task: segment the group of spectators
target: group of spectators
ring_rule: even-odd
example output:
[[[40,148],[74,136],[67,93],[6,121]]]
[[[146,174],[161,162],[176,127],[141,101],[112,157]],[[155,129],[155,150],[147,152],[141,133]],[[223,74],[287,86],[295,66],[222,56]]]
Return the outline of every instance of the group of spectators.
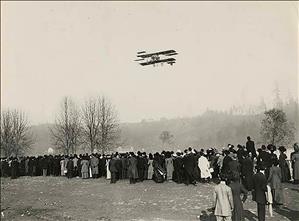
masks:
[[[253,198],[258,204],[259,220],[264,220],[264,207],[268,202],[264,195],[268,190],[266,185],[270,186],[274,205],[279,205],[283,203],[281,182],[290,182],[292,177],[295,184],[299,184],[299,150],[298,143],[294,144],[294,152],[291,153],[290,160],[287,160],[286,149],[283,145],[278,148],[271,144],[262,146],[256,150],[254,142],[248,136],[246,145],[239,145],[235,146],[230,144],[225,148],[220,151],[214,148],[197,150],[190,147],[183,151],[163,151],[159,153],[132,152],[107,154],[102,154],[58,155],[30,156],[3,158],[1,160],[0,174],[3,178],[9,176],[13,179],[22,176],[66,176],[67,178],[80,177],[84,179],[104,177],[114,183],[122,179],[129,179],[130,184],[147,180],[153,180],[158,183],[162,183],[165,181],[195,185],[200,182],[220,181],[220,184],[229,185],[232,192],[228,192],[234,197],[228,197],[227,202],[223,204],[229,207],[235,201],[232,218],[235,220],[242,220],[242,211],[240,195],[243,192],[243,201],[246,200],[248,191],[252,191]],[[219,208],[219,197],[215,199],[215,216],[218,211],[226,211]],[[215,196],[226,188],[222,188],[215,190]],[[218,214],[219,217],[225,218],[227,214]],[[264,177],[255,178],[262,173]]]

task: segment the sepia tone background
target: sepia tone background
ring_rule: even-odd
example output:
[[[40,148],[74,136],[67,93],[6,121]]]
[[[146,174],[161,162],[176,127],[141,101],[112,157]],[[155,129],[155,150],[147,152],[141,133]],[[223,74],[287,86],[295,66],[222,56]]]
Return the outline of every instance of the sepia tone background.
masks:
[[[44,153],[51,145],[48,127],[53,123],[63,96],[70,96],[80,105],[87,97],[105,94],[116,107],[121,124],[123,145],[144,148],[154,148],[160,146],[159,134],[164,130],[170,131],[174,137],[171,145],[176,149],[188,145],[205,147],[244,142],[247,135],[251,135],[255,141],[260,142],[259,131],[263,111],[277,105],[282,105],[289,120],[298,126],[298,8],[296,2],[107,2],[1,2],[1,108],[19,108],[28,113],[36,139],[32,153]],[[137,51],[153,52],[172,48],[178,52],[177,63],[173,66],[143,67],[134,62]]]

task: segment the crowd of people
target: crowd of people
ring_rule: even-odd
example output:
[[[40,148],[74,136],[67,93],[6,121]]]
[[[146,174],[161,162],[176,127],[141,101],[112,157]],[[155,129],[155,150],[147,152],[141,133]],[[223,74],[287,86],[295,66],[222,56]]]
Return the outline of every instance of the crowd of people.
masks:
[[[263,145],[256,150],[255,145],[251,138],[247,137],[246,145],[239,145],[235,146],[230,144],[225,148],[220,151],[214,148],[197,150],[190,147],[182,151],[167,151],[157,152],[153,154],[139,151],[136,153],[132,152],[107,154],[100,154],[96,153],[92,154],[68,155],[55,155],[13,157],[1,159],[0,175],[3,177],[10,177],[14,179],[20,176],[66,176],[67,178],[80,177],[83,179],[104,177],[110,180],[110,183],[115,183],[119,180],[128,179],[130,184],[132,184],[146,180],[153,180],[158,183],[162,183],[166,181],[195,185],[200,182],[207,182],[214,181],[219,183],[215,188],[214,194],[215,200],[215,214],[218,220],[243,220],[243,208],[242,204],[247,198],[248,191],[252,192],[253,200],[257,201],[259,220],[265,220],[265,208],[266,204],[281,205],[283,202],[281,182],[290,182],[292,177],[295,184],[299,184],[299,148],[298,143],[294,144],[294,152],[290,155],[291,164],[287,160],[286,149],[283,145],[278,148],[273,145]],[[239,197],[243,193],[243,200]],[[273,199],[270,199],[269,192]]]

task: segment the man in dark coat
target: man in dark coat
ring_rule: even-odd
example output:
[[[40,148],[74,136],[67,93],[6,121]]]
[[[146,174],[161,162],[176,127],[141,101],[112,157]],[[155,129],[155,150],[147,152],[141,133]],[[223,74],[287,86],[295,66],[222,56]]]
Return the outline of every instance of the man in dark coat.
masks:
[[[265,167],[262,165],[257,167],[257,171],[259,171],[254,175],[253,176],[253,191],[252,193],[253,199],[257,204],[258,216],[258,220],[261,221],[265,221],[265,206],[267,202],[266,198],[267,186],[267,180],[265,174]]]
[[[11,159],[11,179],[16,179],[18,176],[18,171],[19,163],[17,158],[15,157]]]
[[[254,173],[253,170],[253,162],[248,153],[247,155],[246,153],[245,158],[242,162],[241,167],[241,172],[242,182],[247,190],[251,191],[252,189],[252,177]]]
[[[43,176],[47,176],[48,164],[48,158],[45,154],[44,157],[41,158],[41,164],[42,172]]]
[[[141,152],[138,151],[137,161],[138,177],[140,182],[143,182],[144,178],[144,173],[146,165],[145,166],[145,161],[142,156]]]
[[[257,158],[257,165],[260,167],[261,166],[265,167],[265,173],[267,179],[269,176],[269,171],[272,164],[271,158],[271,154],[267,151],[267,149],[265,145],[264,146],[263,144],[261,149],[259,149],[259,154]]]
[[[174,172],[175,182],[178,182],[176,183],[181,184],[183,182],[184,178],[183,164],[183,160],[180,151],[179,153],[178,151],[177,156],[174,160]]]
[[[130,158],[128,158],[128,177],[130,180],[130,184],[135,184],[137,179],[138,179],[137,161],[137,160],[134,153],[132,151],[130,154]]]
[[[67,170],[67,178],[72,178],[74,173],[73,170],[74,172],[74,164],[73,159],[71,156],[67,162],[66,168]]]
[[[224,150],[224,155],[223,162],[222,166],[221,173],[227,176],[228,176],[230,169],[229,164],[232,160],[232,158],[228,155],[230,154],[229,150]]]
[[[257,156],[255,146],[254,141],[251,140],[250,136],[247,137],[246,148],[248,153],[250,152],[252,155],[252,159],[256,157]]]
[[[109,169],[111,173],[111,179],[110,183],[116,183],[118,168],[117,167],[117,159],[115,155],[112,155],[112,157],[109,163]]]
[[[194,176],[194,170],[196,166],[196,160],[191,148],[189,148],[186,155],[183,157],[183,161],[185,176],[186,176],[185,183],[187,185],[191,184],[196,185],[196,182]]]

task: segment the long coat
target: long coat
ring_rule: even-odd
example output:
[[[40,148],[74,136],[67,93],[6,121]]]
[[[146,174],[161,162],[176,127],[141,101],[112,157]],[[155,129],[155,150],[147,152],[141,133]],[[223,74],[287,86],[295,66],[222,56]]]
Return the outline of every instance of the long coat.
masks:
[[[243,200],[244,202],[247,197],[247,194],[248,192],[243,185],[238,182],[234,182],[229,185],[231,188],[233,197],[234,207],[232,215],[232,220],[235,221],[243,221],[244,219],[243,203],[242,203],[240,195],[243,194]]]
[[[98,166],[99,164],[99,159],[97,157],[93,156],[92,157],[90,160],[90,164],[92,172],[92,174],[96,175],[99,174],[99,170]]]
[[[259,172],[254,175],[253,176],[253,190],[252,192],[253,200],[260,204],[266,204],[266,199],[267,185],[267,181],[266,177],[263,173]]]
[[[148,162],[148,175],[147,179],[151,180],[153,178],[153,174],[154,173],[153,169],[154,171],[153,166],[153,161],[151,158]]]
[[[138,177],[137,163],[137,159],[134,157],[130,157],[128,161],[128,177],[133,179],[137,179]]]
[[[167,180],[172,180],[174,168],[173,165],[173,159],[171,158],[166,158],[165,161],[166,168],[167,174]]]
[[[216,186],[215,187],[214,194],[215,208],[214,215],[219,216],[230,216],[232,215],[231,211],[234,207],[232,192],[231,188],[224,183],[222,182]]]
[[[272,190],[274,194],[273,198],[276,203],[282,203],[283,201],[283,192],[281,180],[282,180],[281,170],[279,167],[273,166],[270,169],[270,175],[269,173],[268,183],[270,184],[271,190]]]
[[[200,174],[201,178],[211,178],[210,167],[209,161],[208,160],[205,156],[201,156],[198,160],[198,166],[200,170]]]
[[[290,180],[291,176],[290,175],[290,171],[289,166],[286,160],[287,158],[286,154],[285,153],[281,153],[279,157],[279,167],[281,168],[282,178],[282,182],[286,182]]]
[[[250,191],[252,190],[252,178],[254,173],[253,170],[253,166],[254,168],[253,162],[249,156],[242,161],[241,167],[241,171],[242,181],[246,189]]]
[[[291,159],[293,163],[293,176],[294,180],[299,180],[299,152],[294,152],[291,157]]]
[[[89,175],[89,161],[85,159],[84,158],[81,162],[81,170],[82,178],[87,178],[89,177],[88,173]]]

